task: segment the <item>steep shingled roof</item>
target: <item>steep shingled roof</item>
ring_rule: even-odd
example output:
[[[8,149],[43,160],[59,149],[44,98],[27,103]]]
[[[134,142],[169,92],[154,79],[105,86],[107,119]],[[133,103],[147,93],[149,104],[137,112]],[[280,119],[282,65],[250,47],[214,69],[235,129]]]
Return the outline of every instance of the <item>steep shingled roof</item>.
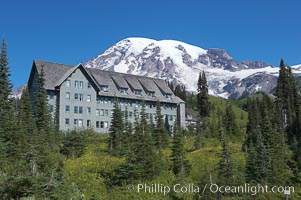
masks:
[[[44,61],[34,60],[34,64],[39,73],[41,72],[42,66],[45,76],[45,89],[49,90],[53,90],[55,87],[57,83],[62,77],[62,76],[68,72],[68,70],[72,70],[73,68],[73,66],[61,64],[53,63]]]
[[[84,68],[85,72],[90,76],[97,86],[104,85],[108,85],[108,92],[99,92],[100,95],[105,96],[114,96],[124,98],[138,99],[142,100],[143,99],[149,101],[156,101],[158,100],[162,102],[177,103],[183,102],[181,99],[175,96],[166,84],[164,80],[155,78],[151,78],[142,76],[132,75],[114,72],[90,68]],[[81,65],[73,66],[54,63],[42,61],[35,60],[34,65],[37,69],[39,74],[43,66],[45,77],[45,89],[50,90],[54,90],[56,86],[58,86],[77,68],[83,66]],[[138,89],[142,90],[141,95],[136,95],[131,89]],[[120,88],[128,88],[127,95],[120,92]],[[148,96],[146,92],[155,92],[155,97]],[[171,98],[166,98],[164,94],[172,94]]]

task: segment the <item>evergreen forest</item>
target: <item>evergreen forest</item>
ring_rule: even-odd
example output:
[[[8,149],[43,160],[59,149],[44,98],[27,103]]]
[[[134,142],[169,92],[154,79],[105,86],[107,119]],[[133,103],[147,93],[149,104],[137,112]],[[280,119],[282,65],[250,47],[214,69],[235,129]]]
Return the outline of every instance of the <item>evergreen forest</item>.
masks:
[[[230,186],[256,185],[281,186],[294,186],[288,199],[301,200],[301,99],[300,88],[289,66],[282,60],[280,62],[278,83],[272,95],[261,93],[246,96],[237,100],[224,99],[208,95],[206,72],[202,71],[199,75],[198,90],[194,93],[187,93],[183,86],[168,84],[174,93],[186,102],[186,107],[191,109],[197,117],[197,123],[184,129],[179,126],[174,126],[172,134],[168,132],[158,102],[154,121],[147,120],[144,103],[140,113],[135,113],[135,124],[128,123],[127,111],[122,112],[117,98],[115,102],[109,134],[98,134],[92,130],[75,130],[67,132],[59,131],[55,120],[50,117],[47,94],[44,88],[45,82],[42,71],[39,80],[39,88],[35,103],[31,104],[28,88],[25,88],[20,99],[15,99],[10,96],[13,86],[10,80],[10,72],[6,43],[4,39],[1,46],[0,63],[0,198],[4,200],[115,200],[127,199],[132,200],[164,199],[177,200],[224,200],[237,199],[281,200],[287,198],[283,192],[262,192],[255,195],[248,193],[214,193],[209,190],[211,184]],[[172,187],[177,184],[184,186],[199,186],[201,191],[171,192],[166,193],[137,191],[138,184],[154,185],[158,184]],[[207,184],[207,190],[203,190]]]

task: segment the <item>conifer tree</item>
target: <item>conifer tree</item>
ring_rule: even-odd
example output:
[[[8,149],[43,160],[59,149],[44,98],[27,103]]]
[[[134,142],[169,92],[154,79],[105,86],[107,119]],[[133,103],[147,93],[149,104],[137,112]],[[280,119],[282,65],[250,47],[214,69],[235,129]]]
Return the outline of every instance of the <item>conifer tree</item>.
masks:
[[[39,87],[36,99],[35,101],[34,116],[36,124],[37,130],[39,133],[40,134],[45,134],[49,131],[51,126],[50,125],[51,118],[49,110],[48,102],[47,98],[47,94],[45,88],[44,70],[42,65],[42,68],[40,72],[38,80],[39,86]]]
[[[8,65],[7,50],[6,41],[4,38],[2,41],[2,45],[0,57],[0,121],[3,116],[3,114],[8,108],[10,106],[8,101],[10,93],[11,93],[12,85],[9,79],[10,75],[10,70]]]
[[[234,175],[233,168],[232,160],[230,151],[228,147],[228,145],[225,138],[223,134],[221,134],[221,139],[220,137],[222,148],[222,150],[219,163],[218,165],[218,169],[219,169],[218,173],[220,184],[225,184],[225,185],[233,183],[234,179]]]
[[[236,121],[236,117],[232,106],[230,103],[227,103],[224,117],[224,121],[223,123],[225,127],[225,130],[226,134],[231,135],[237,135],[238,133],[238,129]]]
[[[156,122],[154,131],[153,132],[154,145],[158,148],[164,148],[167,146],[168,138],[168,134],[164,125],[163,121],[163,117],[161,113],[161,106],[159,101],[157,101],[156,108],[155,122]]]
[[[183,141],[183,137],[179,130],[178,129],[176,125],[174,128],[174,132],[172,145],[171,150],[172,151],[171,156],[172,166],[172,170],[176,176],[182,179],[187,176],[188,176],[189,172],[190,172],[191,166],[186,158]]]
[[[197,97],[198,103],[199,112],[201,120],[202,126],[205,130],[207,128],[209,115],[210,112],[209,107],[209,101],[208,88],[206,76],[204,71],[203,71],[199,73],[198,86],[197,92],[198,91]]]
[[[11,100],[10,102],[9,96],[11,92],[12,85],[9,79],[10,75],[10,71],[8,66],[7,51],[6,42],[3,38],[2,43],[0,57],[0,161],[0,168],[5,166],[6,156],[7,158],[6,152],[9,152],[9,148],[7,145],[7,141],[10,140],[10,134],[9,134],[7,129],[11,128],[11,123],[13,118],[12,113],[13,115]]]
[[[123,141],[121,139],[123,132],[124,129],[123,124],[124,124],[123,121],[121,110],[119,106],[119,102],[117,98],[115,98],[113,111],[111,123],[109,131],[109,140],[108,138],[109,151],[111,155],[120,156],[121,156],[121,149],[122,143]]]
[[[245,174],[246,178],[246,182],[249,183],[253,184],[257,183],[259,175],[258,176],[257,162],[258,164],[257,157],[257,153],[253,145],[253,143],[251,140],[250,142],[247,154],[246,163],[246,170]]]

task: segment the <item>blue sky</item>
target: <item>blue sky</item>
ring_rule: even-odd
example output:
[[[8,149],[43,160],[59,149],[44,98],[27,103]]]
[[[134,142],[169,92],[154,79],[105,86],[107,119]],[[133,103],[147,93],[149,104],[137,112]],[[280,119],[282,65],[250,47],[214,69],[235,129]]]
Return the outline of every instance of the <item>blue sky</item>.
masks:
[[[12,74],[11,79],[15,87],[22,85],[27,82],[33,60],[37,59],[74,65],[94,57],[118,41],[128,37],[145,37],[155,39],[171,39],[183,41],[206,49],[211,48],[219,48],[226,49],[234,59],[239,61],[246,60],[260,60],[277,66],[282,57],[288,65],[301,64],[301,18],[300,13],[301,1],[297,0],[244,0],[154,0],[150,1],[134,0],[117,0],[113,1],[87,0],[66,1],[62,0],[43,1],[33,0],[20,1],[14,0],[1,0],[0,23],[0,36],[6,38],[8,47],[8,56]]]

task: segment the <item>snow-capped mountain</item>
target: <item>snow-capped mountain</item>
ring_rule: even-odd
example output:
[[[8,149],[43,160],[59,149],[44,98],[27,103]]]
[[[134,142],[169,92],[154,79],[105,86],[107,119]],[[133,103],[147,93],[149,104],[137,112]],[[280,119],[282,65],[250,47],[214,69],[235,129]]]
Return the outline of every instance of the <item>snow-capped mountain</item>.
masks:
[[[209,94],[227,98],[237,98],[248,93],[252,94],[260,91],[269,92],[275,87],[279,69],[271,65],[258,61],[254,62],[250,61],[236,62],[225,50],[214,48],[206,50],[183,42],[172,40],[165,40],[157,41],[152,39],[142,38],[127,38],[119,42],[108,49],[103,53],[83,64],[87,67],[145,76],[161,78],[177,84],[185,85],[186,89],[192,92],[196,92],[198,76],[200,71],[205,70],[209,87]],[[297,75],[301,74],[301,65],[292,66],[293,72]]]

